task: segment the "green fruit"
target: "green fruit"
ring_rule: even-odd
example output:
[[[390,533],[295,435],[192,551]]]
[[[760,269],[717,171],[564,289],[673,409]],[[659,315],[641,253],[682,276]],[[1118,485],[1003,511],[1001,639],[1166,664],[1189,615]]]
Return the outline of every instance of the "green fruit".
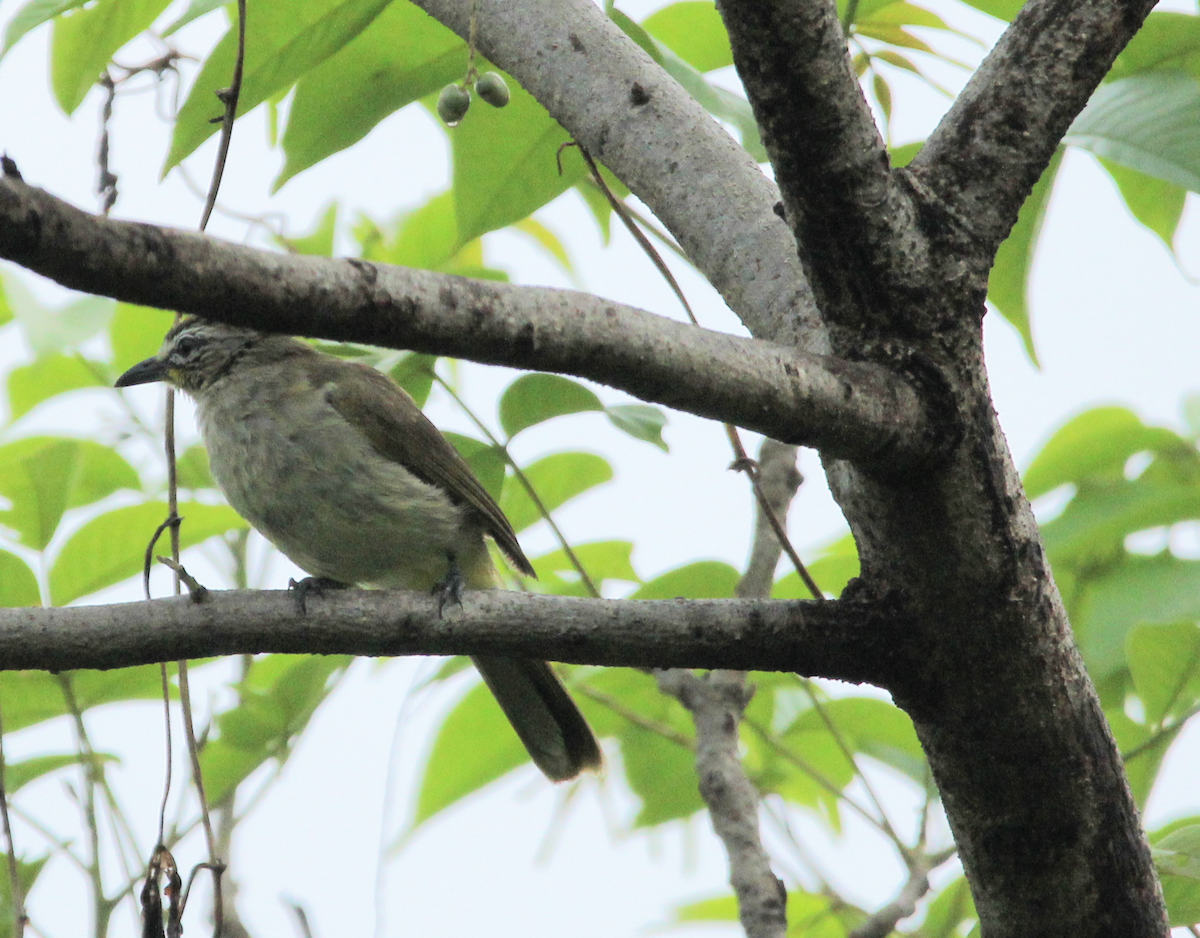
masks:
[[[482,99],[491,105],[498,108],[503,107],[509,103],[510,97],[510,92],[503,78],[497,73],[493,71],[484,74],[478,78],[474,86],[476,94]]]
[[[466,89],[452,82],[443,88],[439,95],[437,102],[437,111],[441,119],[447,126],[454,127],[460,122],[467,112],[470,104],[470,94]]]

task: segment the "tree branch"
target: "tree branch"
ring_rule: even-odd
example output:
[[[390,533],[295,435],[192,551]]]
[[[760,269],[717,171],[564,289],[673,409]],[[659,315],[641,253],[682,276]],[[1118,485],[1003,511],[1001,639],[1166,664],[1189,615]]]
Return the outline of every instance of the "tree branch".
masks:
[[[796,465],[797,451],[795,447],[766,437],[761,443],[758,456],[759,484],[770,508],[785,527],[788,509],[804,479]],[[750,557],[744,574],[737,585],[736,594],[739,598],[769,598],[774,583],[775,574],[783,549],[763,506],[759,505],[756,511],[756,522]]]
[[[378,656],[463,654],[532,657],[609,666],[731,668],[790,671],[851,681],[881,683],[914,664],[898,653],[890,629],[900,628],[885,608],[841,602],[721,600],[592,600],[500,591],[467,592],[462,606],[450,608],[439,618],[437,600],[424,594],[400,591],[348,590],[309,600],[307,614],[297,614],[293,597],[282,591],[217,591],[200,604],[182,596],[127,604],[47,608],[0,608],[0,670],[35,669],[57,671],[82,668],[108,669],[156,662],[234,654],[281,653],[346,654]]]
[[[793,237],[773,209],[779,199],[778,190],[730,135],[590,0],[482,0],[469,4],[456,0],[417,0],[419,6],[465,39],[471,11],[476,9],[479,25],[477,43],[481,53],[517,78],[584,147],[614,172],[666,225],[690,258],[754,335],[817,352],[826,351],[819,316],[801,270]]]
[[[982,244],[990,258],[1015,222],[1020,208],[1063,137],[1119,53],[1137,31],[1154,4],[1154,0],[1033,0],[1025,5],[976,72],[908,169]]]
[[[713,825],[727,852],[730,870],[730,880],[738,900],[739,917],[747,938],[782,938],[787,932],[786,909],[787,889],[773,872],[761,840],[758,824],[758,793],[746,775],[739,753],[739,728],[744,710],[753,695],[740,671],[715,670],[702,677],[680,668],[659,674],[659,688],[674,697],[691,713],[696,725],[696,765],[700,792],[709,810]]]
[[[928,870],[919,867],[912,870],[908,879],[895,899],[874,913],[847,935],[847,938],[885,938],[892,934],[898,922],[914,914],[918,902],[929,890]]]
[[[841,320],[884,309],[898,282],[917,275],[922,267],[923,240],[915,237],[915,215],[909,195],[894,181],[886,148],[852,69],[834,0],[722,0],[719,6],[728,30],[738,72],[754,109],[800,249],[802,264],[826,320]]]
[[[278,254],[235,245],[190,232],[98,218],[12,178],[0,179],[0,255],[72,288],[260,329],[453,355],[487,363],[568,373],[606,383],[644,399],[815,447],[836,456],[881,463],[893,469],[926,461],[935,450],[936,431],[915,390],[887,370],[701,329],[579,292],[478,281],[437,273],[358,261]]]

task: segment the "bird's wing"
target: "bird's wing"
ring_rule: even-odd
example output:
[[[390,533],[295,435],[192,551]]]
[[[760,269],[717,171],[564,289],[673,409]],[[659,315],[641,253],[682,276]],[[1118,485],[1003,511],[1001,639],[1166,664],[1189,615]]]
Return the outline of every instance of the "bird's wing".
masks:
[[[483,520],[486,530],[523,574],[537,576],[522,550],[510,523],[500,508],[475,476],[466,462],[404,390],[376,369],[360,364],[321,357],[312,359],[310,377],[316,387],[324,387],[327,401],[352,425],[362,432],[381,455],[402,465],[424,482],[446,490],[454,501],[469,506]]]

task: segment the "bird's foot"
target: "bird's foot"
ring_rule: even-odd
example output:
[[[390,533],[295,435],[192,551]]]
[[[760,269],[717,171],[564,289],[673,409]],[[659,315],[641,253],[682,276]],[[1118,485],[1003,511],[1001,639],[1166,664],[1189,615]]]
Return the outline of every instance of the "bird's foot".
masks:
[[[465,577],[456,559],[451,555],[446,576],[440,583],[435,585],[432,591],[438,598],[438,607],[439,617],[442,616],[445,606],[449,604],[455,604],[461,607],[463,591],[465,587]]]
[[[291,592],[298,611],[302,615],[306,614],[306,602],[309,595],[320,596],[329,590],[348,589],[350,584],[327,577],[315,577],[309,576],[298,581],[294,579],[289,579],[289,591]]]

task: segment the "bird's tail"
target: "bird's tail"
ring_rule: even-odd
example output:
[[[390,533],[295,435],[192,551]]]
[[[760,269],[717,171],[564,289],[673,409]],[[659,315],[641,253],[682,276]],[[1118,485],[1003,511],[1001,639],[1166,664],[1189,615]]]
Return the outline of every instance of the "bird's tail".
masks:
[[[495,657],[475,657],[473,661],[535,763],[552,781],[562,781],[573,778],[585,769],[599,769],[602,764],[602,755],[593,732],[564,686],[547,663],[530,659]]]

